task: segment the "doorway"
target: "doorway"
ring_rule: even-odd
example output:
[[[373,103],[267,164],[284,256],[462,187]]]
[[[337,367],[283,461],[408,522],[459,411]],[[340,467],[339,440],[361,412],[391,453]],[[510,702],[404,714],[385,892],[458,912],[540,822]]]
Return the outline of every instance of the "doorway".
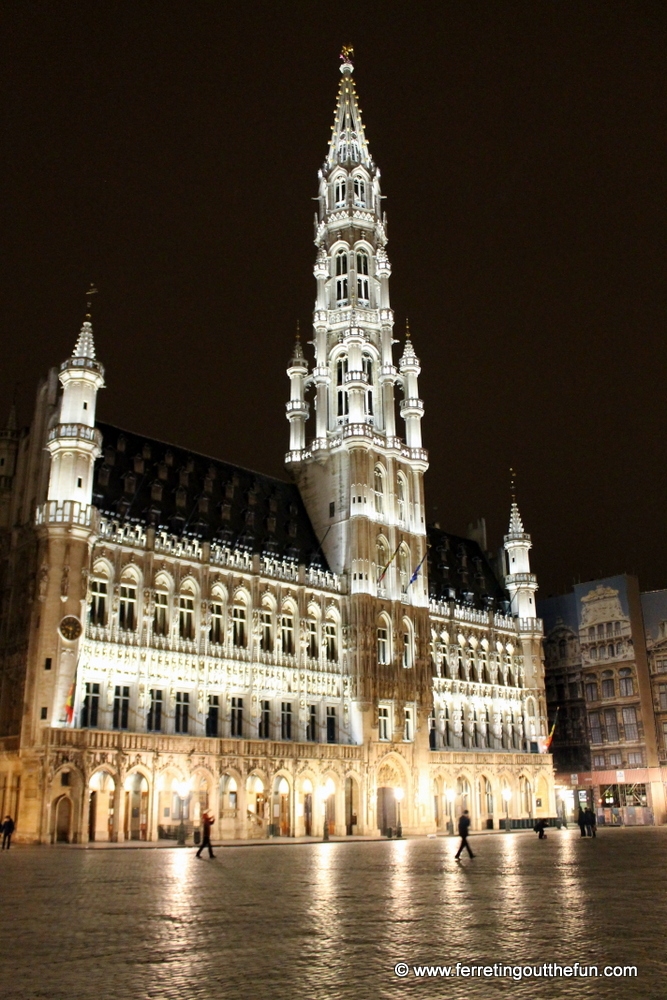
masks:
[[[377,795],[377,825],[383,835],[387,834],[389,830],[395,831],[397,824],[397,815],[395,791],[392,787],[383,786],[378,788]]]
[[[70,843],[70,831],[72,812],[72,804],[70,799],[63,795],[58,801],[56,806],[55,829],[55,841],[61,843]]]

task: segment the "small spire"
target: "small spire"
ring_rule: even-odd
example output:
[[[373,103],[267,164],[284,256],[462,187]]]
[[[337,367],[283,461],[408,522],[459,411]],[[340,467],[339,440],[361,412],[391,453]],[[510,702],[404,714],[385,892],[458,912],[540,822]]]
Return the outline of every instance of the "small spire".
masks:
[[[296,320],[296,332],[294,352],[292,360],[292,365],[296,362],[305,362],[305,358],[302,346],[300,332],[300,321]]]
[[[408,317],[406,315],[405,327],[405,331],[406,341],[410,341],[411,337]]]
[[[98,293],[96,288],[92,282],[86,294],[86,303],[87,309],[86,316],[81,328],[73,353],[72,357],[77,358],[86,358],[91,360],[95,360],[95,349],[91,319],[92,301],[92,297]]]
[[[516,501],[516,472],[514,468],[510,467],[510,485],[511,499],[514,504]]]

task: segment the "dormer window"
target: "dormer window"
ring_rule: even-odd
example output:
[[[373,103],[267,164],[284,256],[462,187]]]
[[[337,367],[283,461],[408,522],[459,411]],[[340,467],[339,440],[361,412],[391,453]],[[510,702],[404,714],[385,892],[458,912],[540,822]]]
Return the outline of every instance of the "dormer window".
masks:
[[[362,178],[356,177],[354,180],[354,203],[355,207],[366,207],[366,187],[365,182]]]
[[[348,301],[348,255],[346,251],[341,251],[336,255],[335,262],[336,286],[336,305],[339,306],[347,305]]]
[[[334,188],[334,208],[341,208],[345,206],[346,200],[346,181],[344,177],[340,177],[335,181]]]
[[[357,298],[360,305],[370,305],[369,274],[369,258],[367,253],[363,251],[359,251],[356,255],[357,277]]]

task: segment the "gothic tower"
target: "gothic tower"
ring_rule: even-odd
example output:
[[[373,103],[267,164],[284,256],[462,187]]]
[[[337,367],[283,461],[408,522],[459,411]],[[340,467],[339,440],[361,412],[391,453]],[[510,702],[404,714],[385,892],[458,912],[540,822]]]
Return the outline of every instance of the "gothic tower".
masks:
[[[536,576],[531,572],[529,551],[532,546],[531,536],[525,532],[515,495],[513,495],[508,533],[504,537],[504,547],[506,555],[506,566],[505,583],[510,599],[510,611],[516,622],[524,665],[525,685],[534,696],[538,709],[538,716],[542,731],[546,732],[546,705],[544,697],[544,660],[542,623],[537,617],[535,594],[538,588]],[[540,742],[535,735],[528,732],[529,742]]]
[[[430,698],[426,660],[429,637],[427,613],[426,538],[423,477],[429,463],[421,439],[422,402],[418,393],[419,362],[408,334],[397,368],[393,351],[394,316],[390,304],[386,217],[382,210],[380,172],[370,155],[352,75],[351,49],[343,49],[342,74],[328,154],[319,175],[319,209],[315,221],[317,292],[314,313],[314,367],[310,371],[299,342],[288,369],[292,395],[287,407],[291,436],[286,465],[297,483],[331,569],[345,576],[349,595],[348,668],[356,688],[359,715],[351,727],[355,739],[363,740],[368,727],[377,725],[378,699],[393,703],[395,731],[401,740],[405,719],[427,717]],[[314,392],[314,426],[311,440],[307,440],[309,405],[304,396],[311,387]],[[403,395],[399,405],[402,426],[397,427],[395,389]]]
[[[87,314],[72,354],[60,367],[59,376],[63,388],[58,421],[48,432],[47,447],[51,458],[46,502],[37,511],[37,524],[40,537],[40,565],[38,569],[37,594],[41,607],[40,647],[35,658],[38,664],[46,664],[46,670],[36,671],[32,694],[33,706],[28,718],[57,726],[71,722],[71,708],[67,702],[75,680],[79,641],[83,631],[86,609],[90,554],[96,536],[98,516],[92,502],[94,461],[100,455],[101,435],[95,424],[97,391],[104,385],[104,369],[96,359],[91,317]]]

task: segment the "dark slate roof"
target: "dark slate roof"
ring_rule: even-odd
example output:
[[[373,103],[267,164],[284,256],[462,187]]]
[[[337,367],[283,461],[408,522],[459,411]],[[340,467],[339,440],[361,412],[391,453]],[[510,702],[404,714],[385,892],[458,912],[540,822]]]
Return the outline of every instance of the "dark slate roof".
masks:
[[[295,485],[106,424],[97,422],[96,426],[103,435],[102,454],[95,464],[93,492],[93,503],[105,517],[122,522],[138,523],[175,534],[213,541],[235,548],[241,548],[329,569],[298,491]]]
[[[429,546],[428,559],[429,590],[431,599],[445,602],[452,599],[479,609],[492,608],[501,612],[509,613],[509,596],[499,582],[487,556],[476,541],[455,535],[430,525],[427,530]]]

